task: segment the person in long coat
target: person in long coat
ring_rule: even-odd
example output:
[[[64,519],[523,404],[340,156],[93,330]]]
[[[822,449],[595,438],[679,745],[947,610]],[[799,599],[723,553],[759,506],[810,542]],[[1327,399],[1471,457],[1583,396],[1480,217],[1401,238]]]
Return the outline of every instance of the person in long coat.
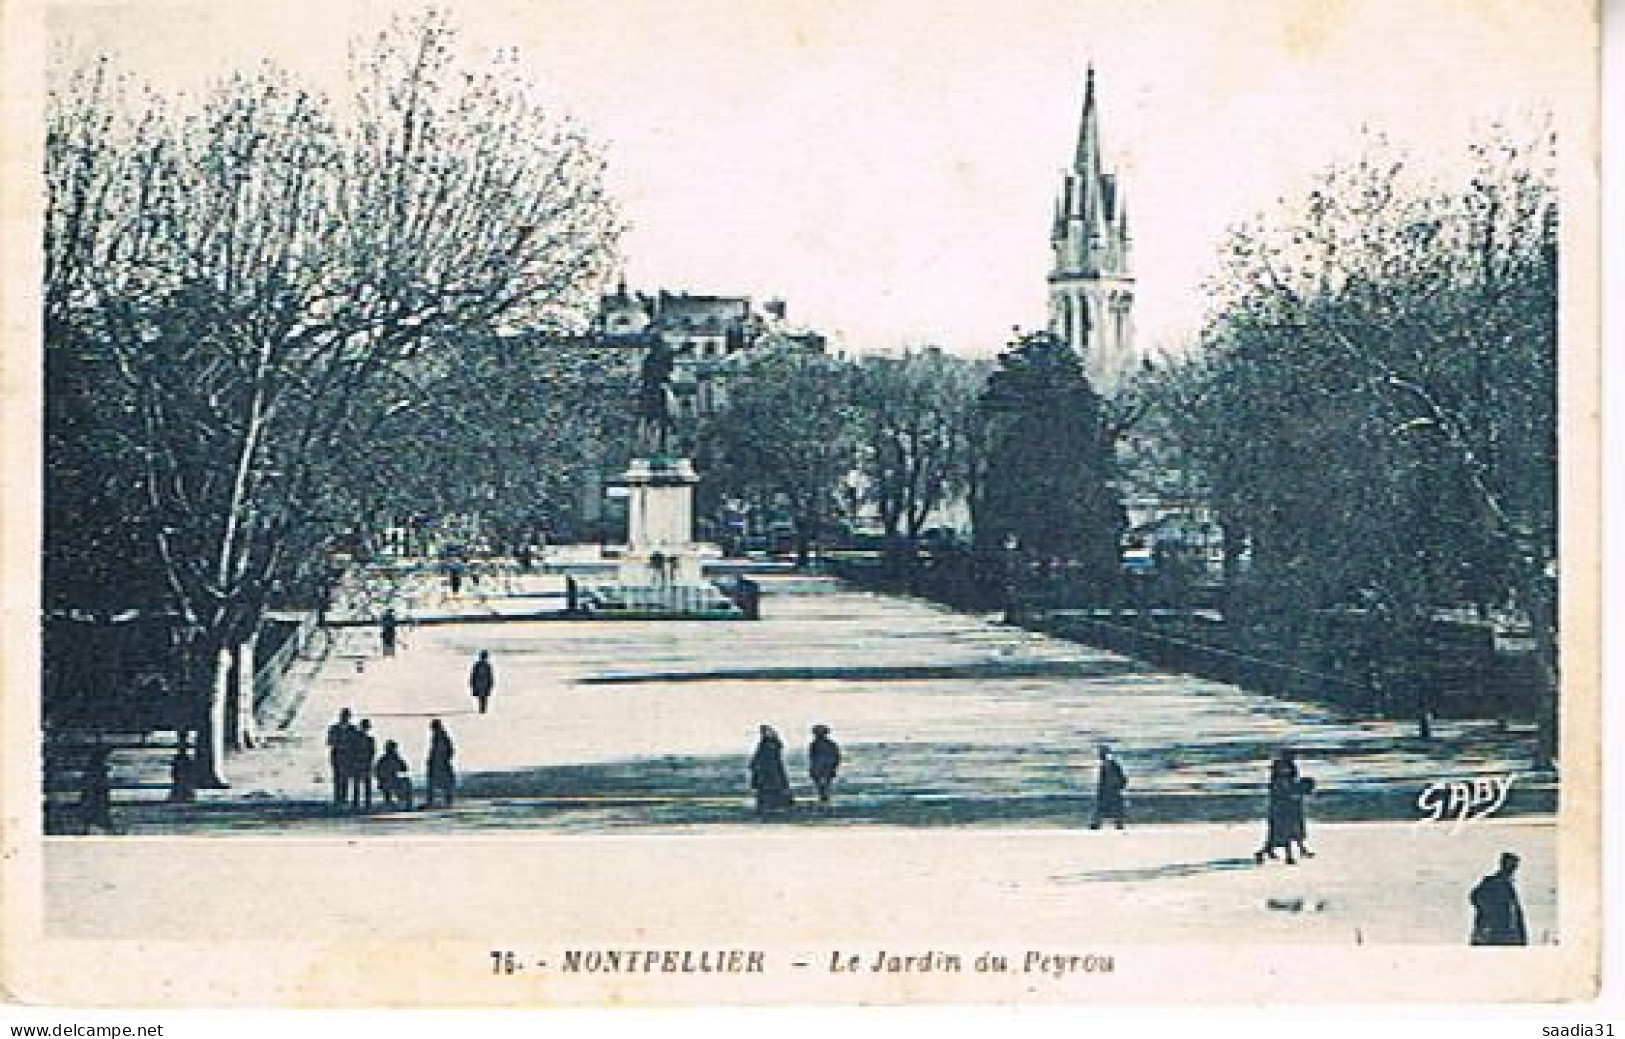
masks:
[[[1483,878],[1470,894],[1470,901],[1474,909],[1474,919],[1470,941],[1471,945],[1528,945],[1526,926],[1520,900],[1513,882],[1520,860],[1517,855],[1508,852],[1501,855],[1498,872]]]
[[[820,724],[812,727],[813,738],[808,747],[809,775],[815,787],[820,805],[827,806],[830,801],[831,789],[841,761],[841,753],[838,745],[830,736],[830,727]]]
[[[351,808],[371,810],[373,798],[373,771],[377,745],[373,735],[370,719],[362,719],[350,739],[350,759],[348,764],[349,802]]]
[[[784,765],[782,740],[770,725],[761,725],[758,744],[749,764],[750,782],[755,794],[757,812],[762,815],[789,807],[793,802],[787,773]]]
[[[1298,768],[1292,750],[1282,749],[1272,761],[1270,769],[1266,818],[1267,831],[1263,845],[1254,855],[1255,861],[1261,864],[1265,858],[1276,859],[1276,849],[1284,849],[1287,865],[1296,864],[1293,849],[1294,842],[1302,839],[1302,804]]]
[[[437,793],[441,794],[447,808],[453,804],[455,781],[453,762],[455,750],[449,735],[440,719],[435,719],[430,722],[431,737],[426,766],[427,782],[424,805],[432,808]]]
[[[1124,791],[1128,783],[1125,773],[1108,746],[1102,745],[1099,749],[1099,764],[1097,772],[1097,785],[1094,815],[1090,825],[1090,829],[1100,829],[1104,820],[1113,819],[1117,829],[1123,829],[1125,821]]]
[[[326,743],[332,775],[334,805],[341,807],[346,803],[350,782],[350,765],[352,758],[352,741],[357,731],[351,720],[350,708],[342,708],[339,713],[336,721],[327,728]]]
[[[476,699],[480,714],[487,713],[489,699],[494,688],[494,669],[489,658],[489,652],[482,650],[471,670],[469,680],[471,695]]]

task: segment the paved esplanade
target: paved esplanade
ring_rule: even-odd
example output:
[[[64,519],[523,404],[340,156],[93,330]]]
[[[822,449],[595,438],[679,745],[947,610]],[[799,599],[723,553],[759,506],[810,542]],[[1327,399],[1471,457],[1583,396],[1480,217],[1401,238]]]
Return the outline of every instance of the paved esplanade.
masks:
[[[1326,711],[1147,669],[1115,656],[911,601],[853,592],[825,579],[765,578],[765,621],[681,623],[518,621],[424,625],[406,630],[398,657],[380,658],[375,629],[351,629],[321,669],[302,714],[274,745],[233,759],[233,787],[185,809],[158,806],[129,818],[133,832],[307,836],[316,842],[188,842],[185,869],[217,878],[177,916],[164,906],[178,864],[164,842],[55,842],[47,849],[48,919],[70,934],[276,935],[364,925],[382,934],[454,933],[482,936],[533,926],[565,939],[680,936],[835,935],[1130,937],[1136,940],[1462,941],[1468,888],[1509,848],[1525,856],[1520,879],[1534,939],[1554,931],[1554,830],[1548,816],[1526,816],[1452,828],[1416,822],[1415,795],[1429,779],[1518,769],[1522,745],[1496,739],[1491,725],[1443,724],[1441,742],[1418,746],[1408,724],[1344,721]],[[421,790],[429,718],[441,717],[456,739],[461,801],[452,809],[342,816],[330,810],[324,728],[345,705],[401,745]],[[1254,867],[1266,756],[1282,741],[1301,748],[1304,771],[1322,784],[1310,805],[1312,861]],[[799,805],[787,822],[757,823],[750,812],[745,764],[764,721],[782,732]],[[1098,740],[1117,747],[1130,776],[1126,833],[1085,831]],[[804,759],[809,727],[830,724],[846,756],[832,814],[812,809]],[[477,651],[489,649],[498,677],[489,715],[477,715],[466,677]],[[506,827],[529,833],[660,835],[657,842],[537,841],[502,836]],[[502,604],[428,597],[414,609],[482,614]],[[579,886],[588,877],[618,892],[609,902]],[[359,836],[428,837],[424,842],[326,840]],[[244,900],[277,908],[245,919]],[[461,907],[453,919],[435,907],[448,896]],[[707,914],[725,898],[726,926]],[[1327,822],[1338,815],[1386,822]]]
[[[412,627],[394,659],[379,656],[375,629],[348,629],[313,685],[302,713],[277,745],[235,759],[232,789],[189,815],[197,824],[266,829],[368,825],[321,810],[329,791],[324,731],[342,706],[372,720],[379,743],[396,738],[421,787],[429,718],[440,717],[454,734],[462,804],[449,812],[391,820],[414,828],[627,826],[750,822],[745,767],[760,724],[773,724],[785,739],[787,765],[803,803],[809,798],[804,751],[812,724],[830,725],[845,754],[832,821],[1076,824],[1087,812],[1097,743],[1110,742],[1127,767],[1132,821],[1184,821],[1257,819],[1267,760],[1277,746],[1293,745],[1322,789],[1310,811],[1319,818],[1416,818],[1416,795],[1433,779],[1518,772],[1528,748],[1484,723],[1443,723],[1434,743],[1414,740],[1412,723],[1347,720],[1326,709],[1241,692],[1231,687],[1156,671],[1112,654],[909,600],[853,591],[827,578],[766,577],[763,622],[472,621],[496,611],[544,606],[552,577],[535,577],[509,597],[467,592],[453,601],[421,586],[407,602],[415,614],[470,620]],[[498,676],[490,714],[478,716],[467,686],[468,668],[479,651],[489,651]],[[1528,784],[1515,787],[1510,809],[1536,807]]]

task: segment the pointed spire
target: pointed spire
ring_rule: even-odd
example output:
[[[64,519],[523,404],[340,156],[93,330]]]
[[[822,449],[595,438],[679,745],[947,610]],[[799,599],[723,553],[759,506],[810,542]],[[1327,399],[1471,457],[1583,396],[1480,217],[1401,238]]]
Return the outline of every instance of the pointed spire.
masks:
[[[1074,170],[1091,175],[1100,169],[1099,142],[1096,108],[1094,68],[1092,62],[1087,66],[1085,91],[1077,149],[1074,162]]]

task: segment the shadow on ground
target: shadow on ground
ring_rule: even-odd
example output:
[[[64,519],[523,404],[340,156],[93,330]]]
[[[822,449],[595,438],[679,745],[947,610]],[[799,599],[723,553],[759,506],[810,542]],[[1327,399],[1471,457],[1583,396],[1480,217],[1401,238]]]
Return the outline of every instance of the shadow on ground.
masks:
[[[1055,876],[1050,879],[1060,883],[1107,883],[1138,882],[1185,878],[1205,874],[1256,869],[1257,865],[1251,857],[1213,859],[1199,862],[1174,863],[1145,867],[1109,870],[1096,870]]]
[[[264,795],[215,794],[194,805],[137,804],[121,809],[119,817],[129,832],[194,834],[323,830],[390,833],[506,829],[587,833],[634,828],[674,828],[755,822],[744,755],[660,757],[460,775],[457,804],[449,809],[362,813],[341,812],[325,801],[279,801]],[[797,802],[789,811],[763,821],[769,825],[824,826],[971,826],[1076,827],[1086,824],[1092,809],[1092,772],[1059,766],[1053,753],[1037,748],[940,743],[851,744],[833,806],[817,806],[806,778],[790,771]],[[1192,747],[1161,767],[1141,758],[1127,799],[1130,825],[1261,820],[1266,802],[1256,772],[1269,747],[1230,744]],[[1361,779],[1360,759],[1374,750],[1362,744],[1315,748],[1323,782],[1308,805],[1312,821],[1414,820],[1421,816],[1415,800],[1427,779]],[[1502,815],[1554,812],[1556,791],[1548,785],[1516,784]],[[58,815],[50,832],[73,833],[72,818]]]
[[[1105,659],[1095,660],[982,661],[964,664],[818,667],[802,666],[709,669],[665,672],[647,671],[606,672],[577,679],[578,684],[584,685],[738,681],[795,681],[824,680],[866,682],[925,680],[977,680],[1056,677],[1090,679],[1110,678],[1137,673],[1150,673],[1148,667],[1129,660]]]

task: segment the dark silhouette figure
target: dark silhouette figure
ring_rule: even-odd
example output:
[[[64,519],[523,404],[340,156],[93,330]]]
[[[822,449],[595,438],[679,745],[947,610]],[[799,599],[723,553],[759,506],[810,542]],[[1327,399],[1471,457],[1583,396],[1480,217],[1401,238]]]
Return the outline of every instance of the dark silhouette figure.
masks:
[[[528,574],[532,571],[534,559],[532,551],[528,544],[520,545],[515,554],[516,561],[522,572]]]
[[[447,567],[447,577],[448,585],[451,595],[456,596],[460,593],[464,575],[462,563],[454,561]]]
[[[380,637],[382,650],[385,657],[393,657],[396,653],[398,634],[398,619],[393,609],[389,608],[384,611],[380,620]]]
[[[1120,764],[1113,755],[1109,747],[1102,745],[1099,749],[1099,757],[1094,814],[1089,827],[1098,831],[1106,819],[1113,820],[1117,829],[1123,829],[1126,821],[1124,794],[1128,781]]]
[[[1291,836],[1292,828],[1292,812],[1291,803],[1295,781],[1284,778],[1274,778],[1270,780],[1266,813],[1266,834],[1263,845],[1254,854],[1255,862],[1261,864],[1265,858],[1275,859],[1277,849],[1284,850],[1286,864],[1292,865],[1296,864]]]
[[[1483,878],[1471,891],[1470,900],[1474,910],[1474,917],[1470,943],[1474,945],[1528,945],[1525,921],[1520,900],[1513,882],[1520,860],[1517,855],[1508,852],[1501,855],[1498,872]]]
[[[349,785],[349,803],[352,808],[371,809],[373,796],[373,769],[377,743],[371,733],[371,719],[362,719],[350,740],[350,758],[348,771]]]
[[[1261,864],[1265,858],[1275,859],[1277,849],[1284,851],[1286,864],[1295,865],[1297,860],[1294,855],[1295,846],[1306,857],[1312,857],[1306,846],[1306,826],[1303,801],[1305,795],[1314,789],[1313,781],[1300,776],[1294,752],[1283,748],[1271,762],[1266,823],[1267,829],[1263,845],[1254,855],[1255,862]]]
[[[195,800],[196,784],[195,764],[190,754],[188,744],[183,736],[176,753],[172,758],[170,764],[170,786],[167,799],[169,803],[182,804],[191,803]]]
[[[454,798],[455,776],[453,761],[455,750],[449,735],[439,718],[430,722],[431,737],[426,766],[427,782],[424,801],[425,807],[432,807],[438,793],[443,800],[444,806],[451,807]]]
[[[108,833],[117,832],[112,815],[110,764],[110,751],[103,748],[93,752],[81,777],[80,790],[80,806],[82,818],[87,832],[96,827]]]
[[[481,650],[471,670],[469,681],[471,694],[477,701],[480,715],[487,714],[488,702],[494,687],[494,670],[489,658],[489,652]]]
[[[794,803],[783,759],[783,743],[772,726],[762,725],[758,744],[749,764],[750,782],[755,794],[756,808],[759,815],[765,816],[773,812],[789,808]]]
[[[744,577],[739,577],[737,583],[737,596],[736,600],[745,619],[754,620],[760,619],[760,587],[756,582]]]
[[[356,730],[351,721],[351,713],[348,707],[340,710],[337,721],[328,727],[326,737],[333,783],[333,802],[335,806],[343,807],[348,791],[350,762],[351,758],[351,742]]]
[[[809,775],[815,787],[820,805],[829,806],[831,789],[841,762],[841,753],[838,744],[830,738],[830,730],[828,726],[820,724],[812,727],[813,738],[808,748]]]
[[[408,809],[413,807],[412,787],[408,767],[401,755],[396,741],[390,740],[385,742],[383,752],[379,757],[374,768],[379,791],[385,808],[398,807]]]

